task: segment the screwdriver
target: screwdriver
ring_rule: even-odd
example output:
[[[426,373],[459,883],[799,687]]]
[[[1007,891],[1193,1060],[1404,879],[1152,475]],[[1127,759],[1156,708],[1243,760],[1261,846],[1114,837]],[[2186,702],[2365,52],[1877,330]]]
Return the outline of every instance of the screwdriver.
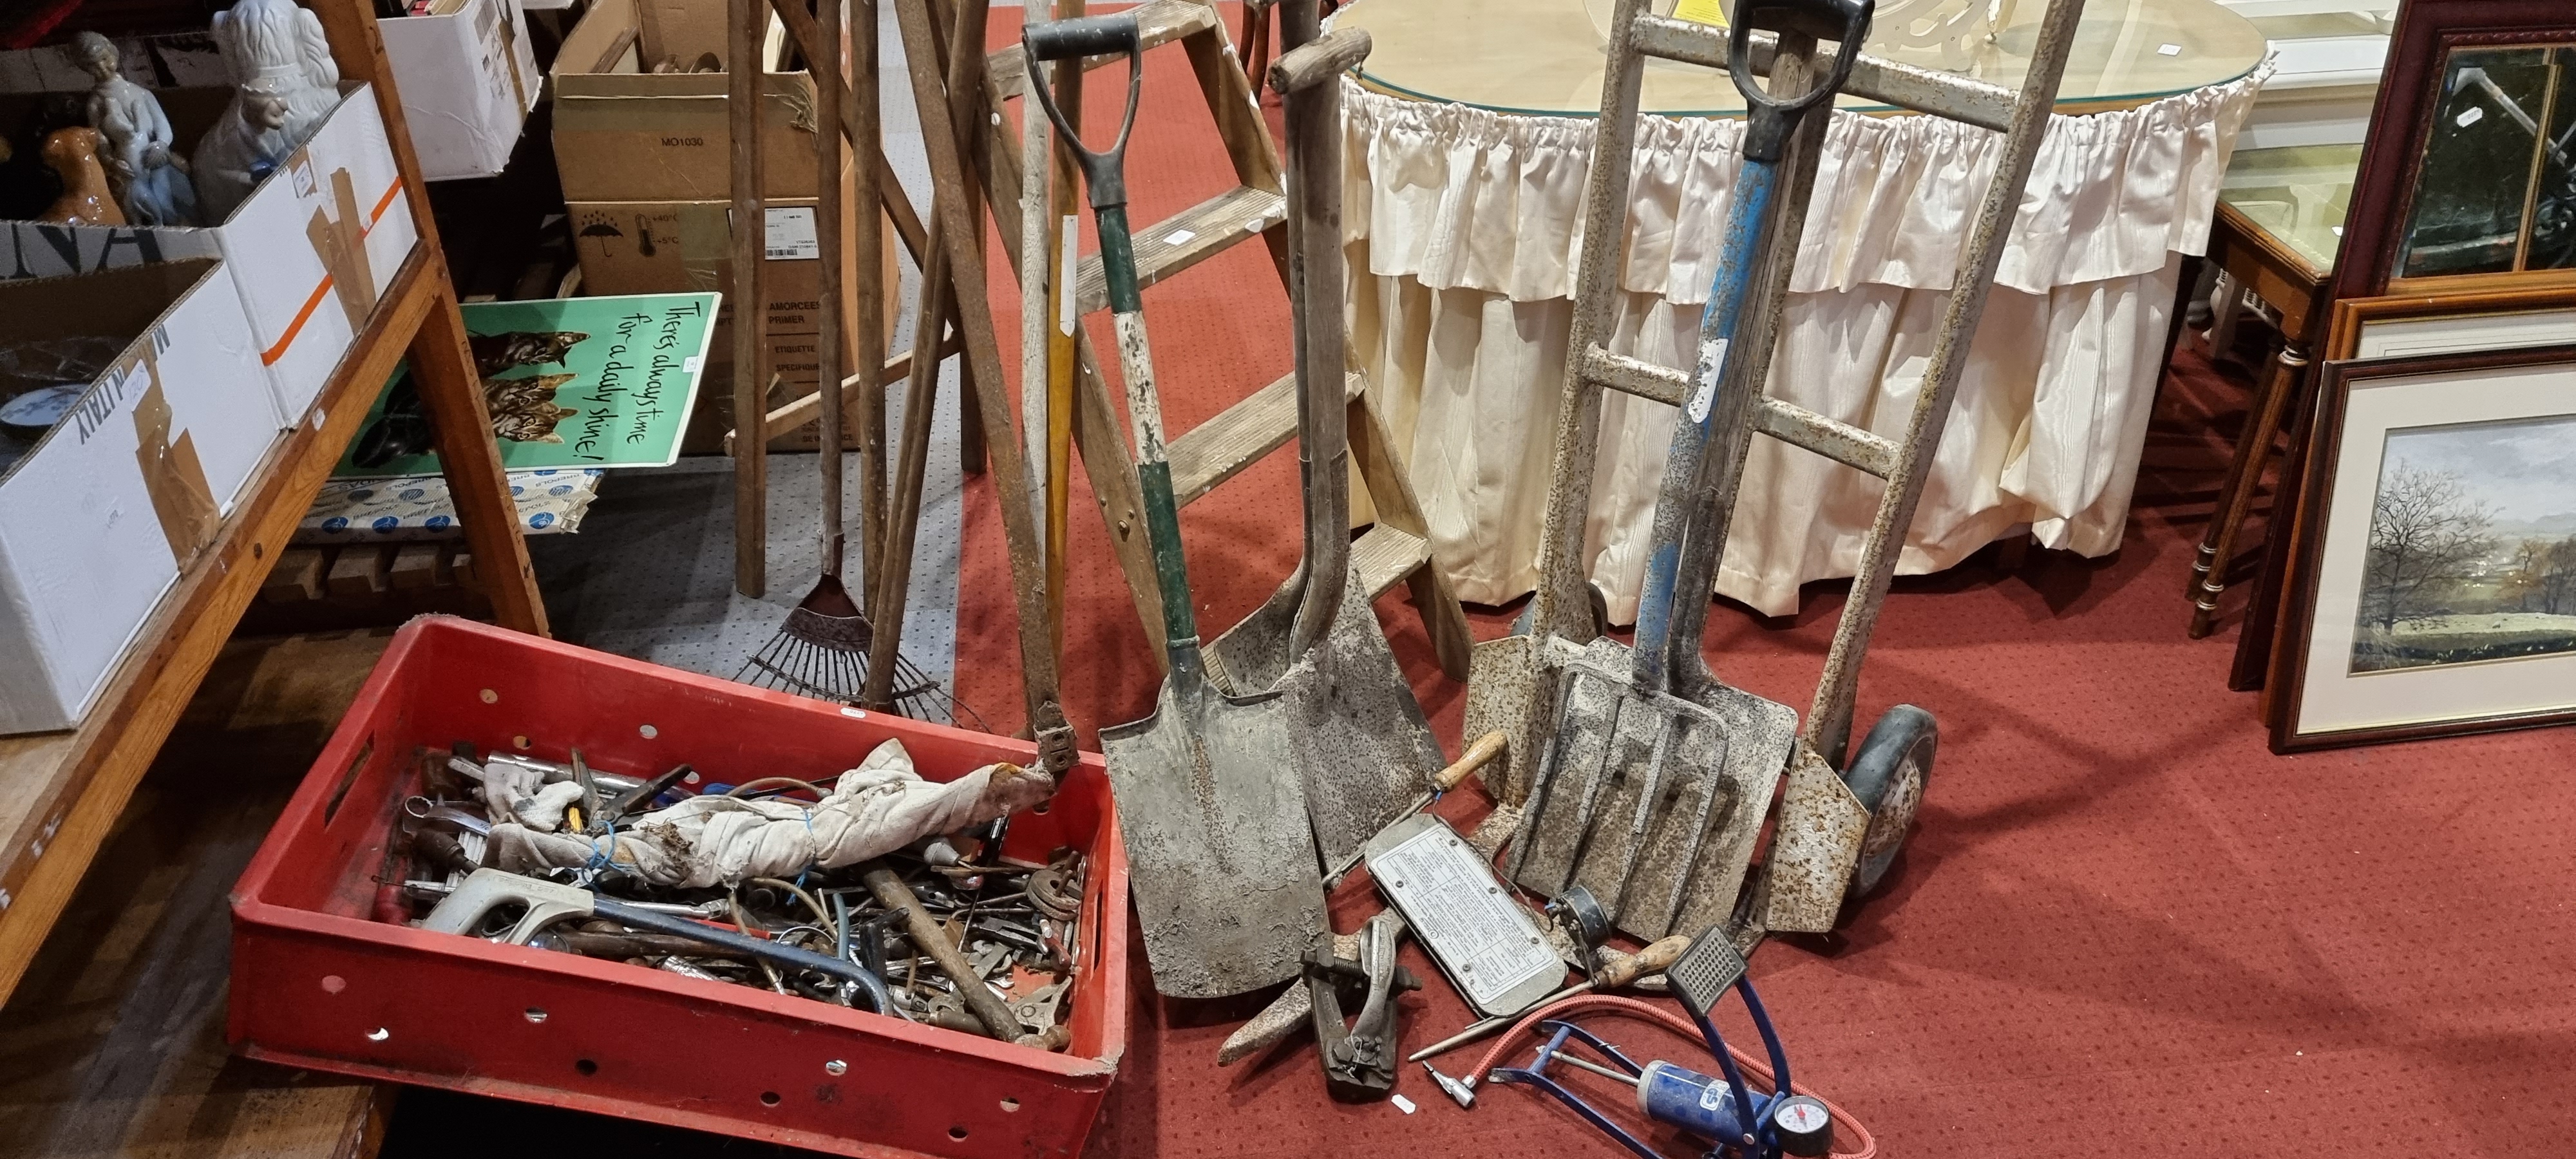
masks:
[[[1632,956],[1606,947],[1597,951],[1602,962],[1588,980],[1565,988],[1533,1004],[1532,1010],[1597,989],[1611,989],[1626,986],[1645,976],[1666,971],[1692,943],[1689,936],[1675,935],[1654,942]],[[1407,1061],[1416,1063],[1503,1031],[1524,1015],[1520,1014],[1487,1018],[1471,1024],[1450,1037],[1408,1055]]]

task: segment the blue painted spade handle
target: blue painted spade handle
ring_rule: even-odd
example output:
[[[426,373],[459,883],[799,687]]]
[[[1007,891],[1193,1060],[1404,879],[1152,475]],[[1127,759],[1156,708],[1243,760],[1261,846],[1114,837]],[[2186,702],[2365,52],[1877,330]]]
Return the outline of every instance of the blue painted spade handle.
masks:
[[[1684,549],[1719,551],[1722,545],[1688,545],[1685,534],[1693,504],[1707,501],[1697,486],[1701,463],[1715,427],[1716,397],[1725,374],[1743,304],[1751,289],[1763,229],[1780,180],[1783,149],[1789,130],[1799,118],[1831,100],[1846,79],[1874,16],[1874,0],[1738,0],[1729,41],[1729,71],[1735,85],[1748,101],[1748,123],[1741,145],[1744,161],[1725,222],[1719,265],[1703,315],[1690,392],[1673,437],[1658,498],[1632,657],[1632,683],[1642,692],[1661,693],[1668,689],[1677,582]],[[1839,37],[1832,70],[1809,90],[1787,99],[1772,97],[1752,78],[1749,35],[1757,22]],[[1689,598],[1709,599],[1703,590]]]
[[[1745,299],[1751,288],[1760,232],[1781,176],[1780,162],[1747,159],[1738,178],[1723,235],[1719,268],[1702,317],[1692,385],[1674,435],[1659,496],[1635,636],[1633,679],[1643,689],[1661,693],[1669,684],[1669,658],[1676,586],[1684,546],[1681,528],[1687,524],[1699,464],[1714,428],[1715,402]]]

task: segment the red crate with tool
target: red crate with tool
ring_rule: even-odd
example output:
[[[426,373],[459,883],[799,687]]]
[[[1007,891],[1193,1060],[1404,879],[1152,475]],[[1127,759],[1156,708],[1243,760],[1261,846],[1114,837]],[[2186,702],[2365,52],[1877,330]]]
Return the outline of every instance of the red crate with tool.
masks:
[[[835,1005],[626,964],[371,921],[378,874],[421,748],[459,741],[560,759],[576,747],[599,767],[745,769],[810,779],[840,773],[889,736],[901,738],[924,778],[946,781],[993,761],[1034,762],[1032,744],[775,693],[450,618],[425,616],[401,630],[235,888],[229,1040],[242,1055],[297,1066],[555,1105],[851,1155],[976,1157],[1077,1156],[1127,1043],[1128,875],[1101,758],[1086,752],[1043,809],[1014,817],[1003,856],[1039,861],[1059,846],[1080,849],[1088,862],[1070,993],[1070,1049],[1057,1054]]]

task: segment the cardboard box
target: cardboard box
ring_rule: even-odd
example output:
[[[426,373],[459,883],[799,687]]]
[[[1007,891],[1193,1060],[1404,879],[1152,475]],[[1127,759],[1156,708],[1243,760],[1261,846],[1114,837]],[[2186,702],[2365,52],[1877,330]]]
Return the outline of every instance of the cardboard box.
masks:
[[[526,118],[540,94],[542,86],[518,0],[442,0],[431,14],[378,21],[424,178],[433,181],[494,176],[506,168]]]
[[[723,295],[718,327],[710,345],[707,377],[682,445],[683,453],[714,453],[732,424],[732,311],[735,301],[731,269],[730,204],[724,201],[574,203],[569,206],[585,293],[595,295],[713,291]],[[816,342],[820,333],[819,270],[813,230],[814,201],[783,198],[766,206],[768,257],[764,269],[769,364],[782,383],[769,402],[772,409],[818,388]],[[881,214],[879,218],[884,263],[879,274],[888,288],[880,324],[891,342],[899,308],[896,257],[900,243]],[[810,425],[771,442],[777,450],[809,450],[816,446],[816,430]],[[856,295],[845,291],[843,334],[853,334],[857,321]],[[859,277],[853,256],[845,246],[843,285],[855,289]],[[857,227],[845,173],[845,235]]]
[[[341,102],[304,145],[254,190],[226,222],[209,227],[160,229],[8,223],[0,231],[0,280],[88,272],[180,258],[221,255],[257,339],[253,364],[266,367],[277,412],[288,426],[301,421],[418,238],[374,94],[367,84],[344,84]]]
[[[731,197],[728,77],[723,71],[654,73],[660,61],[685,69],[706,62],[722,69],[726,49],[725,4],[665,0],[601,0],[566,37],[551,72],[555,96],[552,134],[564,196],[568,202],[721,200]],[[806,72],[771,72],[764,75],[762,112],[764,195],[773,198],[811,198],[818,193],[812,140],[814,89]],[[783,32],[773,16],[769,41],[776,60]]]
[[[0,281],[0,345],[94,334],[126,341],[112,367],[89,383],[70,413],[0,476],[0,734],[71,727],[87,711],[133,638],[178,577],[211,540],[278,436],[281,425],[234,280],[213,260],[195,259],[53,278]]]

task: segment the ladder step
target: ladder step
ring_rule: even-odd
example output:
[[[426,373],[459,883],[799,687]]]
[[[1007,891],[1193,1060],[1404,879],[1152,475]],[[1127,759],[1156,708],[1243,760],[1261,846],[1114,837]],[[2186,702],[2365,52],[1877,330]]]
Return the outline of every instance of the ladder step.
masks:
[[[1191,35],[1212,31],[1218,27],[1218,17],[1212,5],[1194,0],[1153,0],[1134,9],[1144,49],[1149,50]],[[1026,83],[1025,57],[1019,45],[1010,45],[988,54],[987,71],[1001,93],[1011,96],[1022,94]],[[1124,59],[1124,54],[1085,57],[1082,64],[1087,72]]]
[[[1994,130],[2008,131],[2017,93],[2002,86],[1863,54],[1854,64],[1843,90],[1853,95]],[[1635,47],[1646,55],[1724,70],[1727,66],[1727,32],[1698,22],[1642,14],[1636,17],[1632,37]],[[1753,72],[1767,77],[1778,45],[1776,35],[1758,30],[1751,35],[1750,62]],[[1836,50],[1820,52],[1819,67],[1829,69]]]
[[[1607,351],[1595,344],[1587,349],[1582,369],[1583,375],[1588,381],[1680,408],[1691,386],[1688,374],[1682,371]]]
[[[1352,545],[1352,559],[1357,566],[1363,591],[1372,600],[1403,580],[1429,558],[1429,544],[1422,538],[1380,522],[1369,529]]]
[[[1285,221],[1285,199],[1278,193],[1240,186],[1137,232],[1133,240],[1139,290],[1192,267],[1235,244],[1261,236],[1262,232]],[[1077,284],[1078,309],[1086,314],[1107,308],[1106,285],[1102,260],[1095,254],[1083,258]]]
[[[1892,477],[1899,453],[1892,441],[1871,432],[1816,413],[1791,403],[1766,396],[1759,399],[1752,419],[1756,430],[1883,479]]]
[[[1894,444],[1881,436],[1816,413],[1794,404],[1765,396],[1758,399],[1752,420],[1756,430],[1883,479],[1891,477],[1898,453]],[[1687,373],[1605,350],[1596,345],[1587,350],[1582,372],[1588,381],[1677,407],[1682,405],[1691,384]]]
[[[1171,442],[1167,450],[1177,505],[1185,506],[1288,442],[1297,431],[1296,380],[1293,373],[1271,383]],[[1364,376],[1351,372],[1345,378],[1346,400],[1358,398],[1366,386]]]

